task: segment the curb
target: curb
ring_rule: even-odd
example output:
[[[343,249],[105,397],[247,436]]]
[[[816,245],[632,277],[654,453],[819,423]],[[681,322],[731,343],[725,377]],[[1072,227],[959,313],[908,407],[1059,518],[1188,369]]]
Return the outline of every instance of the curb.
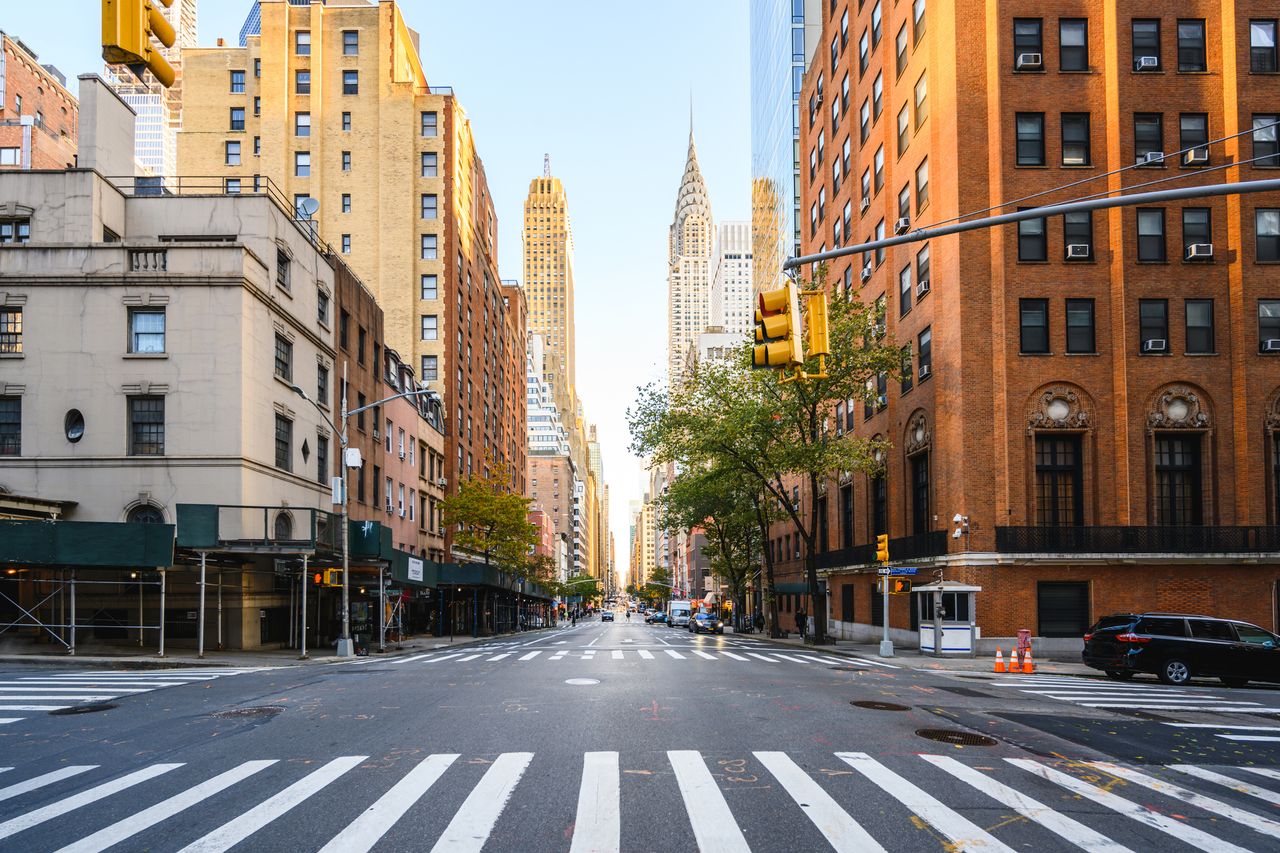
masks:
[[[914,653],[907,655],[896,655],[889,660],[897,662],[902,668],[920,672],[939,673],[990,673],[990,667],[985,665],[968,668],[937,666],[928,665],[936,659],[917,654],[912,650],[906,650]],[[879,660],[878,656],[865,654],[834,646],[798,645],[768,637],[767,632],[759,635],[746,635],[776,647],[816,651],[850,658]],[[1064,675],[1086,675],[1093,671],[1078,672],[1073,669],[1059,669],[1054,665],[1069,666],[1071,665],[1049,660],[1037,661],[1037,673]],[[1055,667],[1052,669],[1040,669],[1045,666]],[[938,660],[948,660],[946,657]],[[976,665],[978,659],[973,659]]]

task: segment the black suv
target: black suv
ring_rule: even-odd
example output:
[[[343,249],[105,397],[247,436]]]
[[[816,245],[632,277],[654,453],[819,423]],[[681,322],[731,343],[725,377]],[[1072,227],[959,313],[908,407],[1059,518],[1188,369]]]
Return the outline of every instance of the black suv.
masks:
[[[1084,636],[1083,662],[1090,667],[1104,671],[1113,680],[1127,680],[1137,673],[1152,673],[1166,684],[1183,685],[1193,676],[1216,677],[1228,686],[1239,687],[1250,681],[1280,682],[1280,637],[1250,623],[1206,616],[1170,613],[1115,614],[1102,618]]]

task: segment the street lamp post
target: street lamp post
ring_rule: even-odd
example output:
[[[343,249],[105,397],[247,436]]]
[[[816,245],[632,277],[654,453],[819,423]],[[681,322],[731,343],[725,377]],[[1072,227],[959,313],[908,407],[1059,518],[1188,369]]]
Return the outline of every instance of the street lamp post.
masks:
[[[347,478],[348,420],[352,416],[396,399],[436,394],[435,390],[423,389],[399,393],[351,410],[347,410],[347,362],[344,362],[338,433],[341,452],[340,465],[340,534],[342,542],[342,627],[336,653],[338,657],[354,657],[354,649],[350,632],[349,552]],[[293,384],[290,388],[303,399],[310,403],[320,412],[327,422],[330,414],[316,401],[311,399],[300,386]]]

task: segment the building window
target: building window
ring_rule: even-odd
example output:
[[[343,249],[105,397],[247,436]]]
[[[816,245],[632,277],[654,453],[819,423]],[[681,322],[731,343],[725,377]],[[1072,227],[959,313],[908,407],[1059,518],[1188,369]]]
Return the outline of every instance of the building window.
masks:
[[[1061,117],[1062,153],[1062,166],[1087,166],[1091,164],[1090,113],[1063,113]]]
[[[228,178],[224,180],[224,191],[228,194],[240,194],[242,187],[241,179],[237,178]]]
[[[911,472],[912,490],[911,502],[912,506],[912,534],[917,535],[927,532],[931,526],[930,522],[929,453],[923,452],[909,458]]]
[[[21,154],[21,148],[17,147],[4,147],[0,149],[0,166],[18,166],[22,165]]]
[[[1274,18],[1269,20],[1250,20],[1250,70],[1254,73],[1272,73],[1277,71],[1277,22]]]
[[[357,95],[359,92],[358,71],[352,70],[344,70],[342,73],[342,95]]]
[[[322,405],[328,405],[329,387],[329,368],[323,364],[317,364],[317,396],[316,401]]]
[[[912,304],[912,269],[909,263],[901,269],[899,275],[899,300],[900,316],[904,316],[910,311]]]
[[[437,259],[437,255],[438,239],[437,235],[425,234],[421,236],[420,255],[422,260],[433,260]]]
[[[241,143],[238,141],[227,141],[225,144],[225,165],[230,166],[237,166],[241,165]]]
[[[256,135],[253,138],[253,156],[260,156],[261,152],[261,137]],[[258,179],[255,175],[255,192],[258,192]]]
[[[1015,18],[1013,22],[1013,47],[1015,70],[1020,70],[1021,57],[1027,54],[1043,55],[1042,19],[1036,18]],[[1038,70],[1043,66],[1037,63],[1034,70]]]
[[[1059,19],[1060,71],[1088,71],[1088,47],[1087,43],[1088,29],[1087,19]]]
[[[22,307],[0,307],[0,354],[21,354],[23,350],[23,334]]]
[[[348,215],[351,211],[351,196],[348,192],[341,195],[341,212]]]
[[[1096,353],[1094,299],[1066,299],[1065,303],[1066,325],[1066,352],[1071,353]]]
[[[1016,165],[1021,166],[1043,166],[1045,162],[1044,131],[1044,113],[1016,113]]]
[[[1168,351],[1168,322],[1167,299],[1144,299],[1139,301],[1139,311],[1140,353],[1163,353]]]
[[[919,42],[926,30],[926,5],[925,0],[914,0],[912,7],[913,33],[913,42],[918,45]]]
[[[165,309],[129,309],[130,341],[129,352],[140,354],[161,354],[165,352]]]
[[[438,113],[434,111],[425,111],[420,114],[421,126],[420,131],[422,137],[436,137],[438,134]]]
[[[433,341],[438,339],[438,317],[435,315],[421,315],[421,340],[426,341]]]
[[[1139,164],[1146,162],[1149,154],[1163,154],[1163,115],[1158,113],[1134,113],[1134,122],[1135,157]]]
[[[926,75],[922,75],[917,82],[914,88],[915,118],[915,128],[919,129],[928,117],[929,110],[928,99],[927,79]]]
[[[128,398],[130,429],[130,440],[129,455],[165,455],[165,398],[161,396],[132,396]]]
[[[341,253],[346,254],[350,254],[351,250],[351,234],[341,234]]]
[[[261,99],[258,95],[253,98],[253,116],[260,116],[261,112]]]
[[[904,394],[910,391],[914,385],[914,365],[911,344],[909,343],[901,348],[900,365],[901,378],[900,387],[900,393]]]
[[[309,70],[297,70],[295,73],[295,94],[310,94],[311,90],[311,75]]]
[[[291,272],[292,260],[287,252],[277,249],[276,276],[276,284],[287,291],[291,288]]]
[[[873,120],[878,121],[879,118],[883,111],[883,73],[878,73],[873,83],[872,96]]]
[[[295,153],[294,157],[295,161],[295,176],[300,177],[309,177],[311,165],[310,160],[310,151],[300,151]]]
[[[433,300],[438,298],[438,277],[433,274],[425,274],[420,276],[421,292],[421,299],[426,300]]]
[[[1259,339],[1259,351],[1275,354],[1280,352],[1280,300],[1272,299],[1259,300],[1258,315]]]
[[[1040,526],[1075,526],[1083,523],[1083,480],[1080,435],[1041,434],[1035,437],[1036,506],[1035,510],[1036,524]]]
[[[931,328],[927,327],[918,335],[917,342],[918,361],[919,369],[918,374],[921,383],[930,377],[932,372],[931,364],[932,360],[931,345]]]
[[[274,371],[276,376],[288,382],[292,382],[292,364],[293,346],[291,341],[278,333],[275,337],[274,352]]]
[[[1200,354],[1211,354],[1215,352],[1214,303],[1212,299],[1188,299],[1185,303],[1185,349],[1187,353]]]
[[[23,218],[21,219],[0,219],[0,244],[16,243],[21,244],[29,241],[31,231],[30,224],[30,219]]]
[[[908,34],[905,22],[898,32],[895,41],[895,50],[896,58],[895,67],[896,75],[900,76],[905,69],[908,61]]]
[[[423,381],[438,381],[438,356],[434,355],[424,355],[422,358],[421,369]]]
[[[340,310],[339,321],[339,345],[344,351],[349,348],[350,313],[345,310]]]
[[[860,144],[864,144],[869,139],[872,122],[871,119],[871,108],[869,98],[862,102],[859,115],[860,125]],[[815,165],[811,162],[811,166]]]
[[[0,456],[21,456],[21,396],[0,396]]]
[[[342,32],[343,46],[343,55],[350,56],[356,56],[359,52],[359,32],[356,30],[345,30]]]
[[[301,56],[309,56],[311,53],[311,32],[304,30],[300,30],[295,33],[295,54]]]
[[[245,108],[241,107],[231,107],[230,112],[229,130],[234,131],[245,131]]]
[[[1079,212],[1067,213],[1063,215],[1064,239],[1064,252],[1067,260],[1092,260],[1094,256],[1093,246],[1092,211]]]
[[[327,326],[329,322],[330,296],[326,291],[317,289],[317,319],[320,324]]]
[[[1048,321],[1048,301],[1044,299],[1019,299],[1020,319],[1020,351],[1024,354],[1046,354],[1050,352]]]
[[[342,131],[347,132],[352,131],[352,121],[351,114],[348,110],[341,113],[341,125]]]
[[[897,116],[897,153],[899,157],[905,152],[910,142],[909,131],[910,122],[909,119],[909,110],[908,106],[904,104]]]
[[[1182,156],[1184,165],[1193,162],[1199,165],[1207,164],[1209,155],[1208,142],[1208,115],[1203,113],[1184,113],[1179,116],[1180,150],[1185,151]]]
[[[1047,261],[1047,242],[1045,217],[1034,218],[1017,222],[1018,236],[1018,261],[1023,262]]]
[[[1079,638],[1087,631],[1091,623],[1090,618],[1088,584],[1084,582],[1042,582],[1037,582],[1037,614],[1038,636],[1049,637]]]
[[[286,471],[292,471],[292,420],[280,414],[275,414],[275,466]]]
[[[311,134],[311,116],[309,112],[299,112],[295,114],[295,136],[300,137],[309,137]]]
[[[1278,143],[1277,125],[1280,121],[1280,115],[1274,114],[1253,114],[1253,131],[1252,136],[1254,165],[1258,167],[1280,167],[1280,143]]]
[[[1212,244],[1210,208],[1182,208],[1182,224],[1184,259],[1188,259],[1190,255],[1190,249],[1193,245]]]
[[[438,196],[435,194],[422,194],[420,200],[420,209],[421,218],[425,220],[433,220],[437,218],[438,214]]]
[[[919,215],[929,201],[929,178],[928,159],[926,157],[917,168],[915,173],[916,183],[916,205],[917,215]]]
[[[1137,212],[1138,260],[1143,261],[1162,262],[1166,260],[1165,228],[1165,212],[1163,208],[1139,208]]]
[[[230,73],[230,92],[234,94],[245,93],[245,72],[242,70],[232,70]]]
[[[871,514],[872,530],[872,537],[888,533],[888,522],[887,515],[888,511],[887,478],[882,474],[871,479],[871,498],[872,510]]]
[[[341,167],[343,172],[350,172],[352,167],[352,155],[350,151],[341,151]]]
[[[1162,66],[1162,54],[1160,36],[1160,19],[1134,19],[1132,23],[1132,46],[1134,66],[1134,70],[1153,71],[1159,71]]]
[[[916,275],[917,287],[923,287],[927,286],[930,280],[930,246],[927,244],[919,250],[916,256]]]
[[[1205,21],[1201,19],[1179,19],[1177,23],[1178,55],[1178,72],[1203,72],[1207,70],[1206,51],[1206,36]]]
[[[438,177],[438,154],[435,152],[422,152],[421,155],[420,169],[421,177]]]
[[[1201,435],[1157,433],[1154,441],[1155,463],[1155,524],[1163,526],[1185,526],[1202,524],[1203,514],[1202,476],[1201,467]]]
[[[328,456],[329,440],[327,436],[319,435],[316,442],[317,472],[317,481],[322,484],[327,482],[330,475]]]
[[[1280,261],[1280,209],[1274,208],[1267,209],[1260,208],[1255,210],[1255,226],[1256,260],[1260,262],[1271,262]]]

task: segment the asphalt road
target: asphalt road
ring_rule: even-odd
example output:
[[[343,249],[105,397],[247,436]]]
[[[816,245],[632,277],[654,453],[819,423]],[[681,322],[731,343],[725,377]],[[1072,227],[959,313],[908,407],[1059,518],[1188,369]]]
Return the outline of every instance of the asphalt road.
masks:
[[[0,793],[0,851],[54,850],[475,851],[820,851],[1279,850],[1280,838],[1280,689],[1229,690],[1207,683],[1178,691],[1147,681],[1118,685],[1104,680],[917,672],[910,658],[863,661],[769,645],[749,637],[711,637],[619,619],[417,655],[255,671],[85,671],[27,666],[0,671],[0,738]],[[103,703],[116,707],[94,713],[52,714],[43,708]],[[943,729],[967,744],[926,739],[926,729]]]

